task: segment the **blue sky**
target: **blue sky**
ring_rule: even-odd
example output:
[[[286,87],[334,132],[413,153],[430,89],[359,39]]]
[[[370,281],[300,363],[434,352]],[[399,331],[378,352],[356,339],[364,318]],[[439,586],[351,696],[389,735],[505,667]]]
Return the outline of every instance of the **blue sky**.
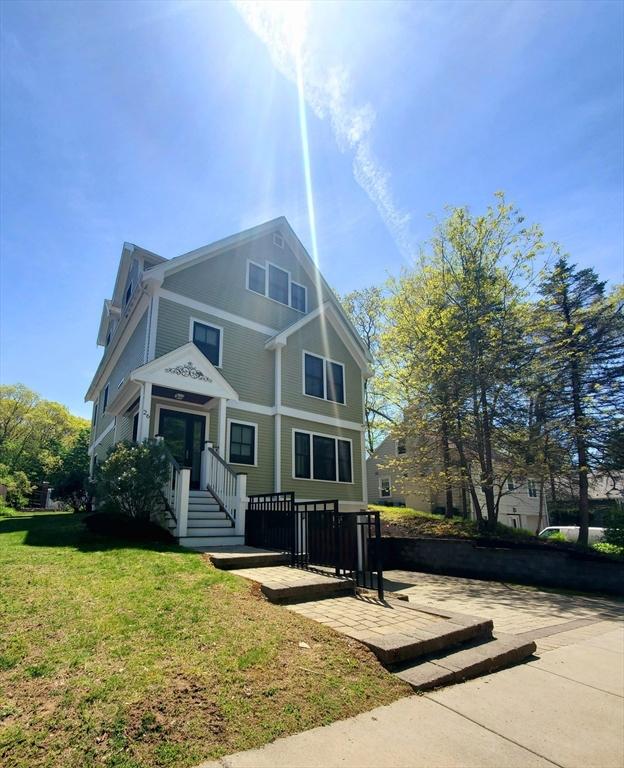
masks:
[[[341,292],[375,283],[398,270],[431,234],[433,214],[441,215],[446,204],[467,204],[479,211],[500,189],[581,265],[592,265],[610,282],[622,281],[624,244],[623,200],[623,62],[624,4],[616,2],[351,3],[291,7],[224,3],[26,2],[2,2],[1,241],[1,377],[4,384],[20,381],[83,416],[91,413],[83,398],[102,351],[94,344],[103,298],[110,296],[123,241],[131,241],[169,258],[275,216],[286,215],[306,246],[312,249],[299,118],[296,53],[306,97],[310,178],[314,201],[319,262],[328,281]]]

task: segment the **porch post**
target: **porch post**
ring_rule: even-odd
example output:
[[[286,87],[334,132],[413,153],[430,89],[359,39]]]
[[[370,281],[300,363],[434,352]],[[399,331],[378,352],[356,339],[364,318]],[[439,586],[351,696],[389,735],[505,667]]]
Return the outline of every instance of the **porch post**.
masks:
[[[139,414],[137,434],[137,442],[141,443],[149,437],[149,426],[151,407],[152,386],[151,382],[144,382],[141,387],[139,410]]]
[[[225,460],[226,438],[226,398],[220,397],[218,401],[218,427],[217,440],[218,444],[217,449],[220,456]]]
[[[236,535],[243,536],[245,535],[245,524],[247,504],[248,500],[247,495],[247,473],[239,473],[236,478],[236,512],[235,531]]]

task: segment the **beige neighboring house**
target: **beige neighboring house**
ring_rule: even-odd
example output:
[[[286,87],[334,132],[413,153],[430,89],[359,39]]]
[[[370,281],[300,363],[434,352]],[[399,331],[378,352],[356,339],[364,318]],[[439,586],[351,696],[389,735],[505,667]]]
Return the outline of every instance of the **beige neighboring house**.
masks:
[[[445,496],[443,492],[430,490],[425,481],[400,476],[400,471],[391,467],[392,459],[399,457],[407,451],[403,442],[388,436],[367,460],[366,465],[369,503],[405,506],[429,512],[445,506]],[[539,519],[539,486],[536,480],[510,480],[500,501],[499,514],[499,521],[507,526],[537,531]],[[454,507],[461,509],[461,493],[459,488],[453,488]],[[548,526],[548,513],[545,497],[541,528]],[[485,505],[484,496],[478,488],[479,500]],[[468,494],[469,515],[474,517]]]
[[[128,242],[124,244],[111,298],[104,301],[97,341],[104,351],[85,398],[93,403],[90,453],[92,466],[104,460],[110,447],[121,440],[162,439],[171,452],[171,481],[166,490],[170,508],[169,526],[183,545],[202,546],[244,543],[244,518],[247,495],[295,492],[297,500],[338,499],[341,509],[356,510],[366,506],[365,459],[363,420],[363,382],[371,373],[371,356],[315,264],[283,216],[169,260]]]

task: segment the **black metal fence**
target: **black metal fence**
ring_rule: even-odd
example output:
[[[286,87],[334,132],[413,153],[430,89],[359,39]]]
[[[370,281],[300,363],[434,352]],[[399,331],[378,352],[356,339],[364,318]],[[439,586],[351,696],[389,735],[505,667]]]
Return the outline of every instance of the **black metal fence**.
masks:
[[[249,496],[246,519],[246,543],[253,546],[279,550],[290,554],[292,566],[304,569],[323,568],[332,569],[337,577],[351,577],[359,587],[376,590],[383,601],[383,576],[381,558],[381,537],[379,512],[363,510],[358,512],[340,512],[337,500],[296,502],[293,492]]]

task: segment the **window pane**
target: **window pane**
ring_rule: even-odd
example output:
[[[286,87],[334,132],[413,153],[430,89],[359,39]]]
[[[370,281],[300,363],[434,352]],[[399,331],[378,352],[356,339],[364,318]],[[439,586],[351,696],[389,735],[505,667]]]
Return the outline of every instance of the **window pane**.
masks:
[[[109,386],[107,385],[104,391],[103,402],[102,407],[102,411],[103,413],[106,409],[108,401]]]
[[[329,438],[313,435],[314,478],[321,480],[336,480],[336,442],[333,438]]]
[[[344,393],[343,370],[342,366],[328,361],[326,366],[327,374],[327,399],[344,404]]]
[[[136,442],[137,441],[138,429],[139,413],[138,412],[133,416],[132,427],[132,442]]]
[[[406,453],[406,447],[405,440],[401,438],[397,442],[397,453],[398,455],[402,455]]]
[[[305,356],[305,393],[317,397],[324,398],[323,372],[323,359],[307,354]]]
[[[295,283],[291,283],[291,304],[293,308],[298,310],[302,312],[306,312],[306,293],[304,287]]]
[[[338,440],[338,452],[339,480],[343,482],[352,482],[351,461],[351,446],[350,442],[342,440]]]
[[[310,435],[303,433],[295,432],[295,477],[302,478],[310,478]]]
[[[232,423],[230,426],[230,462],[235,463],[249,464],[253,465],[255,462],[255,427],[251,425],[247,425]]]
[[[263,295],[265,294],[265,269],[258,266],[250,262],[249,267],[249,289]]]
[[[275,300],[287,305],[289,302],[289,293],[288,289],[289,278],[287,272],[271,265],[269,265],[269,296]]]
[[[193,341],[196,345],[210,361],[214,365],[218,366],[220,363],[219,357],[220,337],[220,330],[200,323],[195,322],[193,332]]]

